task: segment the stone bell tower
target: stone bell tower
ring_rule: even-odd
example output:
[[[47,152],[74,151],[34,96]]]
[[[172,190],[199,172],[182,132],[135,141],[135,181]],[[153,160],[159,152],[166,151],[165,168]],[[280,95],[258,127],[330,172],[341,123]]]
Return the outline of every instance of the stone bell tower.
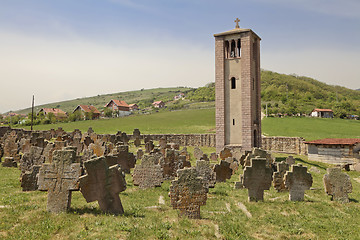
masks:
[[[260,37],[250,29],[243,29],[239,27],[239,19],[235,19],[236,25],[235,29],[226,32],[215,34],[215,84],[216,106],[216,149],[218,153],[223,147],[236,148],[243,150],[251,150],[252,147],[261,147],[261,103],[260,80]]]

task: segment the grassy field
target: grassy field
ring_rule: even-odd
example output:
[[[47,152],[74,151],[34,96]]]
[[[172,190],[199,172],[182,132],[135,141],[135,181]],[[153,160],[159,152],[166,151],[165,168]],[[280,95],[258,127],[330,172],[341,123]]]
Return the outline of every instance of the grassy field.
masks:
[[[196,133],[208,133],[215,132],[215,113],[213,109],[193,109],[189,110],[166,112],[162,112],[146,115],[132,115],[127,117],[95,120],[82,121],[67,123],[62,123],[47,125],[40,125],[34,126],[34,130],[48,130],[48,129],[61,127],[67,131],[72,131],[77,128],[84,132],[91,126],[95,132],[101,134],[107,133],[114,134],[118,131],[124,131],[122,132],[132,133],[135,128],[140,128],[141,133],[148,134],[154,133],[158,134],[167,133],[181,133],[185,134]]]
[[[77,128],[85,132],[90,126],[94,129],[96,133],[105,133],[114,134],[118,131],[123,131],[131,134],[134,128],[139,128],[142,133],[151,134],[173,134],[208,133],[215,133],[215,111],[212,107],[208,109],[192,109],[168,112],[161,112],[148,115],[132,115],[128,117],[120,118],[93,120],[66,123],[62,123],[47,125],[40,125],[34,126],[34,130],[47,130],[60,127],[67,131],[72,131]],[[339,119],[302,118],[264,118],[262,121],[262,131],[265,136],[279,136],[302,137],[307,140],[311,140],[323,138],[360,138],[360,121]]]
[[[292,202],[288,200],[288,193],[277,193],[272,187],[270,191],[265,191],[264,202],[247,202],[247,189],[233,190],[233,184],[239,177],[240,170],[229,180],[224,183],[218,183],[215,188],[209,190],[207,204],[201,208],[202,219],[194,220],[178,217],[178,211],[171,208],[168,193],[170,181],[165,181],[162,186],[149,190],[141,190],[133,185],[131,176],[127,174],[126,178],[128,185],[126,190],[119,194],[125,210],[125,215],[117,216],[101,213],[96,202],[87,204],[80,192],[73,192],[72,204],[69,213],[51,214],[46,211],[47,192],[22,192],[20,187],[19,178],[20,170],[13,168],[4,168],[0,166],[0,212],[0,238],[5,239],[360,239],[360,232],[357,225],[360,220],[360,183],[354,180],[360,178],[360,173],[354,172],[349,173],[352,179],[353,191],[350,195],[351,203],[343,204],[331,201],[330,197],[326,195],[323,188],[322,177],[326,170],[326,165],[307,161],[304,157],[297,157],[296,161],[310,167],[315,165],[322,173],[312,173],[314,181],[312,190],[306,191],[305,202]],[[243,203],[251,214],[251,218],[247,217],[242,210],[238,207],[238,203]],[[160,195],[165,199],[165,204],[159,204]],[[207,148],[205,152],[209,153],[215,149]],[[190,153],[194,148],[189,148]]]
[[[310,118],[264,118],[262,121],[262,133],[267,136],[281,136],[298,137],[302,137],[309,141],[311,140],[325,138],[360,138],[360,121],[353,120],[339,119],[336,118],[332,119]]]

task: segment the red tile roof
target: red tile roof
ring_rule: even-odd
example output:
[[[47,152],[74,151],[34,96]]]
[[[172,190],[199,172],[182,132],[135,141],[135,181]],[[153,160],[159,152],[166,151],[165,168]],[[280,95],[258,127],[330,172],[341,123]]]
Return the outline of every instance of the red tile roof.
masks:
[[[323,145],[354,145],[358,143],[360,143],[360,139],[348,138],[329,138],[325,139],[321,139],[312,141],[307,141],[304,143],[308,144]]]
[[[153,102],[153,104],[159,104],[163,102],[161,101],[157,101]]]
[[[115,102],[113,103],[117,106],[129,107],[129,105],[124,101],[111,99],[109,103],[106,105],[104,106],[107,107],[111,102]]]
[[[333,112],[333,110],[329,109],[314,109],[313,112],[317,111],[318,112]]]
[[[97,109],[97,108],[91,105],[80,105],[77,107],[79,107],[85,112],[91,112],[100,114],[100,113]]]

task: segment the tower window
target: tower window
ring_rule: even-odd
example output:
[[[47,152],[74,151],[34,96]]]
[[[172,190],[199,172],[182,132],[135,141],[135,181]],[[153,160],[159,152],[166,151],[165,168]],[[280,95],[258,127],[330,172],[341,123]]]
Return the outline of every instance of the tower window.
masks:
[[[235,119],[233,119],[233,125],[235,125]]]
[[[237,41],[237,57],[241,57],[241,41],[239,38]]]
[[[255,90],[255,78],[253,78],[252,85],[253,90]]]
[[[232,77],[231,80],[231,89],[236,89],[236,81],[235,77]]]
[[[225,41],[225,58],[229,58],[229,49],[230,51],[229,46],[229,41]]]
[[[236,57],[235,54],[235,49],[236,51],[235,47],[236,49],[235,45],[235,41],[233,40],[232,39],[231,44],[230,49],[231,47],[230,54],[231,59],[232,58]]]

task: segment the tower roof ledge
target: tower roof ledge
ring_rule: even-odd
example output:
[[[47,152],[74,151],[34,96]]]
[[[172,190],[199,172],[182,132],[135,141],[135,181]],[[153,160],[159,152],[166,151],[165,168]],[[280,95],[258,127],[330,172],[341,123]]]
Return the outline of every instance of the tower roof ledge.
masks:
[[[261,38],[254,32],[250,29],[236,28],[225,32],[214,34],[214,37],[218,37],[228,35],[239,33],[246,32],[251,32],[255,35],[261,40]]]

